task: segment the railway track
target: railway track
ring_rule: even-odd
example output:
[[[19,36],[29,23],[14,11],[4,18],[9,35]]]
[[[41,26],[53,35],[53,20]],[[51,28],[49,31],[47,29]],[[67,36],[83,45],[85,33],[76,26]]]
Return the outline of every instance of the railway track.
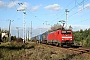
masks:
[[[90,55],[90,48],[87,48],[79,46],[66,47],[58,47],[54,45],[50,45],[44,44],[40,43],[42,44],[36,44],[38,45],[47,46],[51,48],[57,49],[61,50],[60,49],[68,51],[70,51],[74,54],[76,55],[85,54]]]
[[[85,48],[81,47],[79,48],[66,48],[71,51],[72,51],[76,54],[82,54],[87,53],[85,54],[90,54],[90,49]]]
[[[47,45],[49,47],[54,48],[58,48],[66,50],[71,51],[75,54],[80,55],[81,54],[85,54],[83,53],[90,55],[90,48],[87,48],[79,46],[67,47],[59,47],[51,45]],[[45,46],[46,44],[41,44]]]

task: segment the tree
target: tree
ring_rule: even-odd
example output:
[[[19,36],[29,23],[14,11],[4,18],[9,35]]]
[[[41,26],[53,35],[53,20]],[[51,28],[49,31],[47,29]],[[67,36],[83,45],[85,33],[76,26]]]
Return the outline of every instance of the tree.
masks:
[[[88,37],[86,39],[86,46],[90,47],[90,35],[88,35]]]
[[[11,40],[15,41],[17,39],[16,36],[11,36]]]
[[[2,42],[7,42],[7,37],[3,36],[2,40],[4,41]]]
[[[58,29],[62,29],[64,27],[62,25],[58,24],[53,24],[55,25],[50,28],[52,29],[48,31],[54,31]]]
[[[83,46],[90,46],[90,27],[89,29],[83,30],[82,29],[79,31],[77,31],[73,32],[75,40],[76,43],[80,45],[81,44]]]
[[[70,24],[69,29],[72,30],[72,26]]]

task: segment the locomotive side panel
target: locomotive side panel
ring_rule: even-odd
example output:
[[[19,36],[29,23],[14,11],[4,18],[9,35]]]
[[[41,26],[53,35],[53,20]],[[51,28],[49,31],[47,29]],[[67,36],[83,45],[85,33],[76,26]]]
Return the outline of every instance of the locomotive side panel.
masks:
[[[55,38],[54,32],[50,32],[52,33],[48,33],[47,38],[47,43],[52,44],[54,43],[52,42],[56,39]]]
[[[47,41],[53,44],[60,45],[60,46],[63,45],[69,45],[73,44],[73,35],[71,30],[58,30],[53,32],[52,32],[48,34],[48,36]]]
[[[61,31],[60,29],[58,32],[58,37],[57,37],[59,41],[60,45],[62,41],[62,36]]]

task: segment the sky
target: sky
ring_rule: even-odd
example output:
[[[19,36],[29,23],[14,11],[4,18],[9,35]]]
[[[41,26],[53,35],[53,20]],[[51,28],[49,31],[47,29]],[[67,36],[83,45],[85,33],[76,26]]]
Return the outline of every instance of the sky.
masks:
[[[71,25],[73,27],[73,31],[76,31],[82,29],[86,29],[90,28],[90,0],[0,0],[0,27],[3,29],[7,29],[7,31],[9,26],[10,20],[12,21],[11,24],[11,33],[12,35],[16,35],[17,37],[17,31],[16,27],[19,27],[20,33],[21,38],[22,36],[23,28],[24,22],[23,22],[25,18],[25,22],[26,30],[29,30],[30,32],[31,22],[32,20],[32,35],[34,36],[44,32],[48,29],[55,24],[62,24],[58,21],[62,20],[66,21],[66,14],[65,10],[68,9],[68,11],[69,11],[67,15],[68,25],[69,26]],[[40,33],[40,28],[42,28],[41,31]],[[23,13],[26,12],[26,14]]]

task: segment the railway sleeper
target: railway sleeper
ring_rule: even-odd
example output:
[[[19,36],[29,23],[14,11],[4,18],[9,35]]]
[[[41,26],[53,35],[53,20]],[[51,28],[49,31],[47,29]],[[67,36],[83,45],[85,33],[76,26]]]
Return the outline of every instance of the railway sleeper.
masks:
[[[82,55],[83,53],[87,53],[89,52],[85,50],[81,50],[79,51]]]
[[[86,50],[84,51],[90,52],[90,50]]]

